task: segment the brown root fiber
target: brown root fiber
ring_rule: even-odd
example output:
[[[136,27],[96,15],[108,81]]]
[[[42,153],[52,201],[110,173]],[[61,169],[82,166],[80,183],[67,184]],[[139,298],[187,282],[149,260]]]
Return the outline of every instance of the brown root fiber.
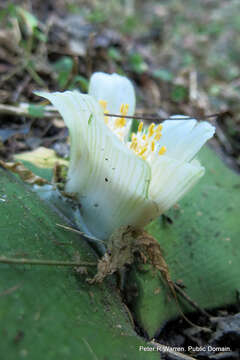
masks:
[[[131,226],[121,227],[112,234],[109,240],[107,250],[104,256],[99,260],[98,264],[97,273],[94,278],[89,280],[92,283],[100,283],[108,276],[124,268],[125,265],[131,265],[138,256],[145,265],[147,263],[153,265],[153,267],[159,271],[168,285],[173,294],[175,293],[173,284],[170,277],[167,265],[164,259],[159,243],[150,235],[145,231],[141,229],[137,229]]]

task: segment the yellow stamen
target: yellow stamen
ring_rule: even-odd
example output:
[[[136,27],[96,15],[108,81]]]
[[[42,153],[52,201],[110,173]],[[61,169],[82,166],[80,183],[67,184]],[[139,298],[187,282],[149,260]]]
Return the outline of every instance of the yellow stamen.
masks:
[[[159,151],[158,153],[159,155],[163,155],[166,151],[166,147],[164,146],[162,146]]]
[[[149,126],[148,131],[148,137],[150,137],[154,134],[154,130],[155,124],[153,123]]]
[[[116,124],[114,124],[116,128],[121,128],[125,126],[126,124],[126,119],[124,118],[116,118],[115,123]]]
[[[138,155],[140,156],[144,154],[147,150],[147,146],[146,146],[144,147],[143,147],[141,151],[140,151]]]
[[[122,116],[122,117],[116,119],[114,124],[115,126],[115,128],[121,128],[125,126],[126,124],[126,119],[123,117],[126,116],[129,108],[129,105],[127,104],[122,104],[120,108],[120,112]]]
[[[156,131],[155,129],[156,133],[160,133],[162,131],[163,127],[163,125],[161,124],[159,124],[156,129]]]
[[[138,132],[141,132],[143,127],[143,122],[141,121],[138,126]]]
[[[104,120],[107,125],[109,121],[109,117],[108,116],[104,116]],[[109,111],[105,109],[104,113],[106,114],[110,112]]]
[[[131,136],[131,141],[133,141],[137,138],[135,133],[132,133]]]
[[[123,114],[125,110],[125,106],[123,103],[120,108],[120,113]]]
[[[146,134],[143,134],[142,136],[142,140],[144,140],[145,142],[146,138]]]
[[[129,104],[125,104],[125,115],[127,115],[129,108]]]
[[[134,139],[130,146],[130,148],[134,150],[135,151],[138,145],[137,140],[136,138],[135,141]]]
[[[129,105],[127,104],[122,104],[120,108],[120,111],[121,115],[126,116],[129,108]]]
[[[159,141],[162,135],[161,133],[156,133],[155,137],[154,135],[154,140]]]
[[[99,100],[99,103],[102,107],[104,111],[106,111],[107,105],[107,101],[103,100]]]
[[[152,140],[151,147],[152,153],[155,149],[155,142],[153,141]]]

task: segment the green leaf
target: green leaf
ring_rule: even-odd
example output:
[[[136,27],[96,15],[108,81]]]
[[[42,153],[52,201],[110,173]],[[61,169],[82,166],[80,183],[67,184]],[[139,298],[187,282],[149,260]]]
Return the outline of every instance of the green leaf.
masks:
[[[148,69],[148,66],[144,61],[140,53],[134,53],[130,55],[129,60],[131,66],[133,70],[134,71],[139,74],[143,73],[144,72]]]
[[[81,90],[85,92],[87,92],[88,91],[89,83],[88,79],[83,76],[79,75],[78,75],[74,77],[73,82],[72,82],[70,87],[68,87],[72,89],[75,88],[76,86],[80,86]]]
[[[34,30],[34,36],[42,42],[45,42],[46,44],[47,40],[47,36],[41,31],[36,28]]]
[[[156,78],[160,79],[164,81],[169,82],[173,80],[173,74],[169,71],[165,69],[158,69],[153,71],[153,76]]]
[[[176,102],[181,102],[185,100],[186,100],[188,92],[187,88],[181,85],[175,85],[171,93],[171,99]]]
[[[123,24],[121,30],[122,32],[126,34],[130,34],[134,32],[137,28],[139,25],[139,20],[136,15],[135,13],[132,17],[132,15],[126,16],[123,20]]]
[[[240,178],[223,164],[214,152],[205,147],[201,152],[199,157],[206,168],[206,174],[196,187],[181,201],[178,208],[174,208],[166,214],[173,220],[173,224],[167,224],[160,218],[149,225],[147,229],[159,242],[162,249],[172,277],[174,281],[180,280],[186,287],[185,292],[203,308],[210,309],[235,303],[237,300],[236,293],[240,286],[240,272],[239,268],[240,258],[239,225],[240,201]],[[181,316],[174,300],[167,288],[148,267],[146,272],[132,271],[131,277],[128,281],[128,290],[137,285],[139,289],[138,294],[132,302],[132,305],[137,321],[152,338],[166,321],[177,316]],[[181,307],[186,313],[194,310],[184,301],[180,300]]]
[[[114,60],[114,61],[118,61],[122,60],[122,55],[119,50],[114,47],[110,47],[108,50],[108,56]]]
[[[73,60],[72,58],[67,56],[63,56],[61,59],[56,62],[55,63],[53,66],[54,70],[57,72],[58,76],[58,83],[60,88],[64,88],[64,87],[68,81],[70,75],[72,71],[73,65]]]
[[[35,28],[38,26],[38,20],[34,15],[27,11],[23,8],[19,6],[16,7],[17,13],[22,21],[24,22],[28,29],[30,33],[33,33]]]
[[[87,17],[86,17],[88,21],[95,24],[99,24],[103,23],[107,20],[107,16],[106,11],[102,11],[101,9],[97,9],[92,11],[91,12]]]
[[[28,107],[28,112],[31,116],[36,117],[40,117],[38,118],[44,117],[44,115],[45,107],[41,105],[37,105],[31,104]]]
[[[21,265],[10,265],[0,264],[1,273],[0,294],[0,332],[5,335],[0,338],[1,354],[7,354],[7,360],[19,359],[24,357],[34,360],[40,360],[44,357],[49,360],[62,359],[66,360],[79,359],[90,360],[97,359],[101,360],[108,359],[146,359],[145,353],[138,350],[139,346],[147,344],[136,335],[120,298],[113,278],[101,285],[90,285],[85,282],[86,277],[73,269],[60,267]],[[55,213],[22,183],[9,173],[0,168],[0,252],[1,256],[69,261],[79,259],[83,261],[97,261],[96,256],[86,242],[76,234],[57,227],[56,223],[65,224],[65,220]],[[148,353],[148,360],[160,359],[158,353]],[[94,271],[90,270],[88,277],[92,276]]]

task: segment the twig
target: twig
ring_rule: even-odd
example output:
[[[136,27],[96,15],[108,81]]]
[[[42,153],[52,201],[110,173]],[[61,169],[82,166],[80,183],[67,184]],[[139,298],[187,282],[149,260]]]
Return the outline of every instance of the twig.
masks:
[[[229,155],[234,154],[234,152],[233,148],[231,144],[221,127],[220,127],[217,122],[215,125],[216,129],[216,135],[223,146]]]
[[[26,265],[24,264],[31,265],[41,265],[60,266],[72,266],[70,267],[77,266],[89,266],[93,267],[97,266],[97,263],[92,262],[88,262],[82,261],[83,262],[77,261],[60,261],[48,260],[28,259],[22,258],[20,259],[14,258],[0,257],[0,263],[7,264],[19,264]]]
[[[198,96],[197,83],[197,73],[195,69],[192,69],[189,74],[189,100],[192,101],[196,101]]]
[[[26,64],[22,63],[18,65],[15,65],[15,68],[13,70],[9,72],[1,78],[0,83],[1,86],[6,82],[8,81],[17,74],[24,70],[25,66],[25,65]]]
[[[24,80],[20,82],[20,83],[17,87],[15,92],[13,94],[12,99],[13,103],[16,103],[18,101],[19,97],[29,83],[31,79],[32,78],[28,75],[27,75]]]
[[[165,345],[158,343],[157,344],[154,340],[148,343],[158,351],[162,353],[164,353],[168,354],[172,356],[174,360],[194,360],[196,359],[188,355],[186,355],[180,352],[176,351],[175,352],[172,348],[171,350],[171,346]]]
[[[156,116],[145,116],[144,114],[135,116],[129,116],[125,115],[124,117],[128,119],[144,120],[153,121],[159,121],[159,122],[167,120],[190,120],[194,118],[194,119],[199,120],[204,120],[212,118],[215,118],[221,115],[221,113],[214,113],[216,114],[212,114],[204,116],[200,118],[196,117],[192,117],[188,116],[183,118],[181,117],[174,117],[164,118]],[[24,116],[29,118],[36,117],[36,116],[30,113],[29,113],[28,109],[30,104],[24,103],[22,103],[18,106],[14,106],[2,104],[0,104],[0,114],[5,114],[17,116]],[[49,105],[45,106],[43,116],[41,117],[48,118],[53,118],[57,116],[59,116],[59,114],[53,106]],[[122,115],[120,114],[112,114],[106,113],[103,115],[113,117],[122,117]],[[44,105],[50,102],[44,101],[37,105]]]
[[[174,282],[174,287],[177,293],[178,293],[191,305],[203,315],[210,319],[211,315],[209,314],[203,309],[193,300],[175,283]]]
[[[199,120],[203,120],[207,119],[214,118],[220,115],[221,114],[216,113],[214,114],[212,114],[204,116],[200,118],[196,117],[192,117],[188,116],[184,117],[170,117],[166,119],[167,118],[163,118],[156,116],[145,116],[144,114],[137,116],[130,116],[124,115],[124,117],[124,118],[140,120],[157,121],[174,120],[190,120],[194,119]],[[123,115],[119,114],[114,114],[106,113],[103,115],[113,117],[122,117]]]
[[[29,112],[28,107],[29,109],[29,104],[23,103],[22,103],[18,106],[14,106],[10,105],[0,104],[0,115],[3,114],[17,116],[22,116],[30,118],[33,118],[37,116],[35,116]],[[44,110],[43,118],[44,117],[50,119],[55,118],[53,117],[59,116],[58,112],[51,106],[46,106]]]
[[[38,85],[42,87],[46,87],[46,83],[45,82],[38,74],[32,66],[28,65],[27,64],[26,69],[32,78]]]
[[[78,230],[74,228],[69,227],[64,225],[59,224],[55,224],[58,226],[64,229],[74,232],[87,238],[91,240],[94,240],[95,241],[104,243],[104,241],[99,239],[95,237],[90,236],[85,233]]]

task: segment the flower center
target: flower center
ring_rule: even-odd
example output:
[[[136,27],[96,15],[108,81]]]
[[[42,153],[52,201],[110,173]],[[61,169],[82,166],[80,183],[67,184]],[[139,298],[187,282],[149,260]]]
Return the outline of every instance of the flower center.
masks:
[[[106,115],[110,112],[107,108],[107,102],[104,100],[100,100],[99,102],[103,110],[105,115],[104,118],[105,123],[118,138],[123,142],[125,142],[125,138],[127,137],[130,127],[130,121],[127,122],[126,118],[124,117],[126,116],[128,112],[129,106],[128,104],[122,104],[120,108],[119,112],[121,116],[119,117],[114,117],[108,116]]]
[[[143,128],[143,122],[141,121],[138,127],[137,133],[132,133],[130,143],[129,140],[126,144],[129,148],[135,152],[135,154],[145,160],[151,160],[153,156],[158,155],[163,155],[166,151],[166,146],[160,146],[159,141],[162,135],[163,124],[156,125],[153,123],[146,129]],[[129,132],[130,128],[130,121],[127,122],[125,117],[128,113],[129,105],[127,104],[122,104],[120,108],[120,113],[121,117],[114,118],[110,116],[106,116],[109,112],[107,108],[107,101],[103,100],[98,101],[103,109],[105,115],[104,120],[106,124],[122,142],[125,142]]]
[[[145,160],[146,160],[148,157],[149,161],[154,154],[163,155],[166,151],[166,147],[164,146],[159,147],[159,141],[162,135],[161,131],[162,131],[163,126],[164,125],[160,124],[157,126],[153,123],[152,123],[145,132],[143,129],[143,122],[140,122],[137,133],[133,133],[131,139],[130,148],[133,149],[136,154]]]

